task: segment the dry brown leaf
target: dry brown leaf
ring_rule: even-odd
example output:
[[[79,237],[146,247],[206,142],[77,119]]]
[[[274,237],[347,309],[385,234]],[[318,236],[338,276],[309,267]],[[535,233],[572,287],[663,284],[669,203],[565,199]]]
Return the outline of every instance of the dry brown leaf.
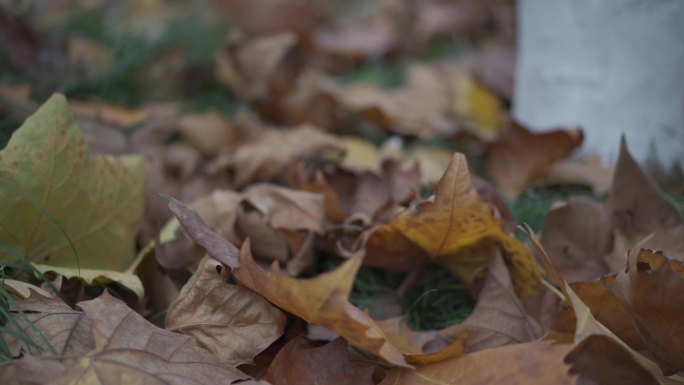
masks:
[[[210,157],[218,155],[221,151],[237,144],[241,138],[240,130],[228,119],[217,113],[207,113],[182,116],[178,121],[179,131],[184,141],[199,151],[202,155]]]
[[[606,202],[606,208],[611,216],[612,226],[635,243],[651,233],[659,230],[682,225],[682,221],[677,211],[668,201],[652,179],[647,176],[632,157],[627,147],[626,141],[623,136],[621,141],[620,152],[612,183],[611,191]]]
[[[620,300],[643,342],[663,371],[667,376],[684,370],[684,339],[684,327],[680,321],[684,316],[684,306],[678,294],[684,290],[684,263],[668,258],[662,254],[638,247],[629,252],[628,266],[618,273],[615,284],[614,294]]]
[[[174,198],[169,196],[164,195],[162,196],[168,203],[169,209],[175,214],[184,229],[195,242],[207,250],[214,259],[232,268],[239,266],[238,256],[239,252],[236,246],[223,238],[218,233],[207,226],[196,211],[186,206]]]
[[[580,129],[565,131],[560,130],[542,133],[534,133],[529,131],[517,122],[511,122],[510,126],[495,142],[490,145],[489,154],[488,173],[496,182],[501,191],[510,198],[516,197],[518,193],[524,189],[529,182],[546,174],[550,165],[555,161],[567,156],[583,142],[583,135]]]
[[[243,287],[227,283],[229,272],[226,266],[215,260],[205,257],[193,275],[180,292],[179,296],[169,309],[166,318],[166,329],[192,336],[200,347],[204,348],[223,361],[234,366],[246,363],[251,363],[254,356],[266,348],[283,334],[286,319],[285,315],[256,293]]]
[[[8,322],[5,326],[8,330],[1,335],[13,358],[25,354],[48,356],[80,356],[92,350],[95,344],[89,323],[84,317],[83,313],[72,309],[59,299],[44,296],[34,291],[27,299],[17,300],[16,305],[10,303],[10,313],[15,322]],[[31,345],[26,341],[34,341],[38,346]],[[18,338],[24,334],[27,338]]]
[[[301,167],[294,169],[290,174],[290,182],[298,188],[309,191],[323,194],[325,198],[326,215],[331,221],[338,222],[354,219],[362,219],[365,223],[369,223],[385,212],[392,212],[401,204],[408,203],[418,192],[420,188],[420,172],[417,166],[407,167],[396,160],[386,160],[379,165],[381,172],[374,172],[368,171],[357,173],[341,168],[316,172],[312,180],[307,179]]]
[[[361,254],[351,258],[337,268],[310,279],[299,279],[291,278],[278,271],[277,267],[274,263],[269,271],[264,271],[254,262],[250,249],[250,245],[247,240],[243,245],[240,255],[240,267],[232,272],[240,283],[262,295],[275,305],[303,319],[307,322],[323,326],[338,334],[354,344],[396,365],[407,366],[403,356],[399,350],[389,343],[382,330],[366,313],[349,303],[348,299],[354,279],[362,261]]]
[[[490,263],[488,276],[484,287],[478,297],[476,305],[471,315],[460,324],[455,327],[456,330],[463,328],[468,331],[469,335],[465,346],[467,352],[473,352],[505,345],[531,341],[540,337],[542,333],[540,325],[528,314],[515,293],[506,265],[500,256],[495,256]]]
[[[590,310],[593,317],[599,322],[604,325],[614,333],[618,338],[626,343],[631,348],[642,353],[647,349],[639,336],[626,311],[614,293],[615,281],[616,275],[609,275],[602,277],[598,280],[590,282],[577,282],[570,285],[572,289]]]
[[[290,32],[284,32],[273,35],[261,37],[246,41],[229,42],[227,49],[217,55],[216,64],[217,78],[229,86],[230,86],[237,95],[248,100],[254,100],[266,96],[275,72],[288,53],[296,46],[298,39],[296,35]]]
[[[554,345],[545,341],[535,341],[505,346],[495,349],[488,349],[453,359],[426,365],[419,366],[415,371],[402,368],[391,369],[380,385],[433,385],[437,384],[448,385],[509,385],[528,384],[533,385],[560,384],[574,385],[576,381],[576,376],[569,373],[570,366],[564,363],[564,358],[573,345]]]
[[[49,384],[61,385],[66,384],[118,384],[124,381],[128,383],[148,383],[185,384],[189,382],[209,385],[219,383],[229,384],[237,380],[246,379],[246,375],[234,368],[224,364],[198,347],[192,338],[155,327],[120,301],[106,292],[94,300],[80,303],[79,307],[83,309],[81,316],[89,322],[94,338],[94,350],[81,357],[64,357],[60,368],[50,362],[60,362],[52,359],[44,364],[56,370]],[[5,378],[14,382],[17,378],[33,378],[35,374],[25,371],[35,369],[35,365],[27,365],[27,361],[19,361],[9,365],[0,375],[0,379]]]
[[[341,106],[353,113],[359,113],[388,131],[402,135],[413,136],[421,138],[431,138],[437,135],[445,135],[455,132],[457,127],[450,115],[450,110],[452,103],[451,89],[443,80],[443,74],[436,68],[426,65],[414,65],[407,71],[404,87],[394,90],[383,90],[376,86],[367,84],[357,84],[337,91],[334,96]]]
[[[525,246],[502,229],[502,221],[494,217],[491,204],[482,201],[473,187],[465,158],[462,154],[455,153],[452,162],[435,189],[434,201],[425,201],[414,207],[401,212],[388,223],[371,230],[366,241],[366,261],[367,265],[391,268],[404,268],[419,265],[431,260],[443,265],[456,274],[468,284],[472,284],[475,278],[483,273],[490,261],[492,249],[500,246],[508,255],[512,262],[512,277],[517,289],[530,292],[536,283],[541,269]]]
[[[573,197],[567,202],[556,206],[547,213],[545,218],[541,236],[541,242],[554,265],[568,282],[584,281],[593,279],[611,272],[603,258],[613,249],[613,238],[610,223],[610,218],[606,215],[601,205],[588,198],[580,197]]]
[[[288,130],[265,130],[257,137],[245,143],[232,152],[220,156],[210,164],[210,171],[214,173],[227,172],[232,175],[232,185],[237,188],[256,181],[266,181],[275,179],[282,174],[287,165],[297,159],[326,158],[340,159],[344,148],[338,138],[328,134],[310,125],[305,125]]]
[[[636,362],[632,356],[618,344],[606,336],[598,335],[592,335],[581,341],[565,358],[565,362],[572,365],[571,373],[579,375],[581,379],[592,384],[605,385],[614,384],[637,385],[655,385],[659,383],[646,369]]]
[[[274,385],[300,384],[305,385],[373,385],[372,376],[374,366],[364,366],[350,362],[348,354],[347,342],[341,337],[320,347],[303,347],[305,340],[301,335],[290,341],[280,350],[271,364],[264,379]]]
[[[300,230],[314,231],[320,234],[323,230],[324,208],[324,199],[322,195],[266,184],[253,184],[242,192],[242,201],[250,204],[263,214],[268,224],[275,229]]]

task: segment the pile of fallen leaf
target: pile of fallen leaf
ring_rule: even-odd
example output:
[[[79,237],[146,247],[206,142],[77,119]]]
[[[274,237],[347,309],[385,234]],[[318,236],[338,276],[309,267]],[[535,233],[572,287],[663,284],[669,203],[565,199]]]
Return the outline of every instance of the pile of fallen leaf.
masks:
[[[23,122],[0,153],[0,351],[8,360],[0,365],[1,384],[116,384],[120,383],[209,384],[684,384],[684,330],[680,330],[684,307],[679,291],[684,289],[684,222],[674,204],[631,157],[624,141],[614,168],[593,157],[568,157],[583,142],[581,129],[535,133],[506,115],[511,96],[514,50],[513,1],[383,1],[349,19],[335,17],[335,1],[271,0],[266,1],[216,1],[202,17],[230,18],[231,30],[203,73],[222,84],[238,106],[232,111],[187,112],[182,106],[197,70],[172,48],[159,61],[170,68],[145,68],[136,82],[167,91],[174,101],[153,98],[133,108],[78,94],[55,94],[41,104],[34,98],[42,84],[37,74],[66,69],[62,87],[91,83],[112,63],[106,45],[66,34],[47,37],[48,26],[64,22],[58,6],[27,21],[0,8],[0,38],[0,43],[33,82],[0,85],[0,110]],[[465,319],[438,330],[413,330],[404,307],[396,305],[434,265],[452,275],[474,299],[474,309]],[[511,216],[508,203],[529,187],[582,185],[595,194],[557,202],[545,215],[540,234]],[[182,3],[157,1],[135,1],[113,15],[117,27],[152,34],[160,21],[189,11]],[[395,291],[361,307],[349,300],[360,272],[365,270],[406,273]],[[403,62],[403,82],[393,88],[343,78],[373,59]],[[437,60],[420,59],[421,53],[444,38],[470,42],[462,56]],[[99,9],[95,1],[81,6]]]

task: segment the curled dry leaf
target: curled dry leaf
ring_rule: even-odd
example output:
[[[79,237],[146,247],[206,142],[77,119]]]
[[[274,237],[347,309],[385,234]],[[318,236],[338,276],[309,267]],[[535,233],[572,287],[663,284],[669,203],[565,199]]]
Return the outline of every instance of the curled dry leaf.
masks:
[[[218,261],[205,257],[193,275],[180,292],[179,296],[169,309],[166,318],[166,329],[192,336],[198,344],[226,363],[235,366],[246,363],[251,363],[254,356],[266,348],[283,334],[286,319],[284,314],[274,307],[261,296],[246,288],[227,283],[228,271],[227,267]]]
[[[268,271],[264,271],[254,262],[250,248],[250,241],[245,241],[240,254],[240,268],[234,270],[233,274],[243,285],[262,295],[272,303],[312,324],[316,324],[327,328],[356,345],[396,365],[407,366],[402,353],[388,341],[381,328],[364,312],[350,303],[348,299],[354,279],[362,261],[362,255],[357,255],[349,259],[335,269],[310,279],[297,279],[289,277],[278,271],[276,263]]]
[[[241,140],[241,134],[239,128],[233,124],[228,118],[224,117],[217,113],[213,112],[212,113],[188,115],[183,116],[178,120],[179,130],[184,141],[199,151],[202,155],[210,157],[218,155],[222,151],[235,145]]]
[[[325,133],[321,130],[309,125],[305,125],[287,130],[266,129],[252,141],[246,142],[234,151],[217,157],[210,165],[211,172],[216,173],[227,171],[232,174],[232,185],[237,188],[242,187],[252,182],[273,180],[282,175],[284,169],[293,161],[299,159],[313,159],[317,158],[326,159],[340,159],[344,148],[338,138]]]
[[[304,347],[305,339],[300,335],[286,344],[278,353],[269,368],[264,379],[273,385],[301,384],[306,385],[373,385],[372,376],[374,366],[365,365],[349,362],[347,342],[343,338],[338,338],[320,347]]]
[[[616,279],[614,292],[624,307],[646,347],[666,374],[670,375],[684,370],[684,326],[680,323],[684,313],[684,306],[679,295],[684,289],[684,264],[680,261],[670,259],[660,253],[638,247],[629,252],[628,266],[619,273]]]
[[[583,141],[583,134],[580,129],[576,129],[567,131],[559,130],[542,133],[533,133],[517,122],[511,122],[510,127],[500,135],[498,139],[490,145],[488,152],[489,161],[487,172],[494,179],[501,191],[510,198],[516,197],[518,193],[524,189],[529,182],[546,174],[550,165],[555,161],[564,158],[574,150],[580,146]]]
[[[408,167],[395,160],[386,160],[379,165],[380,172],[367,171],[357,173],[341,168],[316,172],[312,179],[307,179],[301,166],[290,173],[291,184],[301,189],[322,194],[325,198],[325,210],[327,218],[335,222],[342,222],[350,218],[362,218],[370,222],[386,212],[396,209],[398,205],[407,203],[416,195],[420,188],[420,171],[416,165]]]
[[[249,186],[242,194],[242,200],[252,205],[264,215],[267,223],[275,229],[300,230],[308,230],[322,233],[323,229],[324,207],[324,196],[303,191],[294,190],[273,185],[261,184]]]
[[[214,259],[234,269],[239,266],[238,257],[239,252],[236,246],[222,238],[218,233],[207,226],[196,211],[186,206],[174,198],[166,195],[160,196],[167,201],[170,209],[176,216],[184,229],[196,243],[205,248]]]
[[[577,376],[569,373],[570,366],[564,362],[564,358],[573,345],[555,345],[545,341],[534,341],[525,343],[505,346],[495,349],[489,349],[448,360],[420,366],[414,371],[402,368],[391,369],[380,385],[432,385],[436,384],[455,385],[488,385],[492,384],[503,385],[532,384],[530,385],[563,384],[572,385],[576,383]]]
[[[490,261],[493,248],[500,247],[505,251],[512,262],[511,274],[517,290],[531,292],[538,279],[541,269],[525,246],[502,229],[502,221],[494,216],[491,204],[482,201],[473,187],[465,157],[461,154],[455,153],[446,172],[435,188],[434,201],[425,201],[414,207],[401,212],[388,223],[377,227],[366,233],[366,264],[386,268],[409,268],[432,260],[443,265],[456,274],[468,284],[472,284],[475,278],[483,273]]]

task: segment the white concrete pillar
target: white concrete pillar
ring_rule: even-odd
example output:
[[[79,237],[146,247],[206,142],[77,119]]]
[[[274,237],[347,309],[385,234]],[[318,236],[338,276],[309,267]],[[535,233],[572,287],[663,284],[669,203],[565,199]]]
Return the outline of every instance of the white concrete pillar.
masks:
[[[598,153],[611,160],[617,157],[620,136],[624,131],[633,155],[642,162],[651,156],[667,169],[676,162],[684,165],[684,0],[518,0],[519,32],[518,38],[519,50],[513,111],[515,116],[523,122],[536,128],[581,125],[585,130],[585,151]]]

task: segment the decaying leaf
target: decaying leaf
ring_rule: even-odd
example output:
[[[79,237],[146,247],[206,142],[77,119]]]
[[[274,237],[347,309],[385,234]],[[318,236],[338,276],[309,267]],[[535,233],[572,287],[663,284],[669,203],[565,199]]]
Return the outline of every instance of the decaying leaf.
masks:
[[[684,351],[682,351],[684,331],[680,321],[684,315],[684,308],[677,293],[684,289],[684,264],[680,261],[670,259],[660,253],[640,248],[635,248],[629,251],[628,266],[617,275],[615,286],[615,295],[623,305],[629,318],[633,323],[640,337],[665,374],[669,375],[682,371],[684,367]]]
[[[491,204],[482,201],[473,187],[465,158],[462,154],[454,154],[452,162],[435,189],[434,201],[426,201],[413,208],[402,211],[387,224],[381,225],[372,230],[366,241],[366,264],[391,268],[416,266],[429,260],[442,264],[456,274],[468,284],[472,283],[477,276],[483,273],[490,261],[493,248],[501,247],[512,261],[512,276],[515,287],[528,292],[536,282],[540,268],[525,246],[502,229],[502,221],[494,216]]]
[[[402,353],[395,347],[389,343],[382,330],[366,313],[349,303],[348,298],[356,274],[362,262],[362,256],[358,255],[351,258],[335,269],[309,279],[296,279],[280,273],[274,263],[269,271],[264,271],[254,262],[250,249],[250,245],[247,240],[243,245],[240,254],[240,266],[233,273],[240,283],[262,295],[275,305],[311,323],[323,326],[337,333],[352,343],[396,365],[407,366]]]
[[[182,289],[179,296],[169,309],[166,318],[166,329],[192,336],[198,344],[223,361],[235,366],[246,363],[251,363],[254,356],[267,347],[282,335],[285,323],[285,315],[259,295],[243,287],[227,283],[228,271],[226,266],[215,260],[204,257],[195,273]]]
[[[220,156],[211,163],[211,171],[215,173],[222,172],[232,173],[232,185],[237,188],[256,181],[268,181],[282,175],[283,170],[288,164],[297,159],[316,158],[324,159],[328,158],[339,159],[343,150],[343,146],[337,138],[311,126],[305,125],[288,130],[280,130],[270,129],[264,131],[252,141],[248,141],[232,152]]]
[[[542,333],[541,327],[525,310],[515,293],[506,265],[500,256],[495,256],[490,263],[488,276],[485,285],[477,299],[477,303],[471,315],[455,328],[457,329],[464,328],[469,334],[465,347],[467,352],[473,352],[495,347],[531,341],[539,338]]]
[[[299,384],[362,385],[373,385],[372,376],[375,367],[350,362],[348,354],[347,342],[343,338],[338,338],[321,347],[303,347],[305,339],[301,336],[290,341],[280,350],[271,364],[264,379],[273,385]]]
[[[525,343],[505,346],[495,349],[488,349],[456,358],[418,367],[415,371],[402,368],[391,369],[380,385],[401,385],[405,384],[418,385],[450,384],[457,385],[483,385],[495,384],[499,385],[530,384],[559,384],[575,385],[577,376],[569,373],[570,366],[564,362],[564,358],[573,345],[555,345],[546,341],[534,341]]]
[[[98,298],[78,304],[84,311],[80,315],[89,324],[94,342],[93,349],[87,354],[80,357],[63,356],[61,361],[53,359],[43,360],[50,367],[54,366],[55,373],[50,379],[50,384],[117,384],[124,380],[133,383],[152,383],[185,384],[189,382],[209,385],[219,383],[230,383],[248,377],[234,368],[226,365],[197,346],[192,338],[155,327],[120,301],[106,292]],[[22,378],[35,378],[35,374],[30,372],[37,366],[29,361],[19,360],[7,365],[0,373],[0,380],[16,382]]]
[[[134,251],[134,242],[142,210],[142,170],[140,157],[100,157],[90,160],[86,143],[75,124],[65,97],[55,94],[14,133],[7,147],[0,152],[0,195],[1,199],[0,216],[5,221],[0,232],[0,243],[16,251],[32,262],[61,267],[122,271],[130,264]],[[3,252],[2,259],[8,261],[9,256]]]
[[[82,312],[72,309],[59,299],[44,296],[37,292],[33,291],[28,298],[16,301],[10,309],[14,322],[8,322],[5,327],[9,329],[3,332],[1,336],[14,357],[26,354],[46,356],[77,356],[85,354],[94,348],[94,341],[89,323]],[[27,342],[33,341],[34,345]],[[24,334],[24,338],[19,338]]]
[[[577,197],[571,199],[567,202],[553,208],[546,214],[541,237],[541,242],[555,266],[567,281],[572,282],[590,280],[612,271],[603,258],[613,249],[613,238],[610,223],[610,219],[605,213],[601,205],[587,198]]]

